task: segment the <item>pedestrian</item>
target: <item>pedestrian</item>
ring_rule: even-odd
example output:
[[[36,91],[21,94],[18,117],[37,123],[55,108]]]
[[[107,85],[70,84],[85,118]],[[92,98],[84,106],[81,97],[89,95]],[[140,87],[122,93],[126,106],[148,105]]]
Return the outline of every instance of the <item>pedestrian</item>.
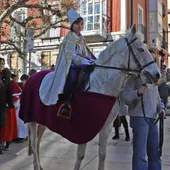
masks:
[[[38,72],[34,69],[31,69],[28,74],[30,76],[31,76],[36,73]]]
[[[41,84],[40,91],[40,98],[44,105],[54,105],[58,103],[61,103],[59,110],[57,115],[65,118],[70,119],[71,113],[71,100],[77,87],[78,77],[80,72],[83,68],[87,68],[89,66],[95,61],[95,57],[93,55],[90,51],[86,43],[84,38],[81,34],[82,29],[83,31],[84,20],[75,10],[71,9],[68,12],[68,16],[70,24],[70,30],[71,30],[64,39],[62,44],[60,48],[59,54],[54,72],[48,73],[43,80]]]
[[[23,88],[29,77],[28,75],[24,74],[20,77],[20,79],[22,83],[22,88]]]
[[[24,140],[28,135],[27,127],[24,123],[19,117],[20,103],[20,98],[22,91],[18,84],[17,84],[15,80],[11,80],[12,93],[13,99],[13,103],[15,107],[16,110],[15,110],[17,121],[17,129],[18,135],[16,140],[15,138],[15,142],[19,143],[24,141]]]
[[[124,88],[120,95],[121,100],[125,102],[126,105],[128,105],[128,112],[130,116],[130,125],[133,131],[133,151],[132,166],[132,170],[160,170],[162,169],[162,165],[161,160],[159,154],[159,140],[158,135],[159,137],[157,124],[154,123],[155,120],[158,114],[161,113],[165,116],[165,109],[164,105],[161,101],[158,90],[157,85],[153,84],[147,85],[148,86],[143,85],[142,81],[140,77],[135,75],[130,75],[128,78]],[[142,103],[141,96],[143,96],[143,101],[144,107],[142,110]],[[145,113],[145,117],[144,115],[143,110],[144,108]],[[148,158],[146,161],[146,154]]]
[[[119,119],[120,123],[119,126],[115,126],[115,134],[112,139],[115,140],[115,139],[119,139],[119,128],[121,125],[122,123],[124,128],[125,134],[125,141],[129,141],[130,139],[128,124],[127,119],[126,121],[126,117],[128,114],[128,108],[123,101],[120,100],[119,107]]]
[[[165,73],[163,76],[162,74],[162,78],[159,82],[158,88],[159,94],[163,103],[164,103],[166,109],[168,101],[168,99],[169,95],[170,97],[170,85],[168,84],[167,83],[167,78]]]
[[[166,74],[168,83],[170,80],[170,68],[167,68],[167,73]]]
[[[55,65],[53,65],[55,64],[51,65],[50,70],[53,70],[54,72],[55,68]]]
[[[17,76],[15,74],[11,73],[11,79],[17,82]]]
[[[7,104],[8,106],[8,110],[13,110],[14,108],[14,106],[12,100],[12,91],[10,83],[10,70],[6,68],[4,68],[5,64],[5,60],[2,58],[0,58],[0,142],[3,142],[3,129],[6,125],[7,121]],[[2,150],[2,146],[0,146],[0,154],[3,154]]]
[[[115,130],[115,134],[112,139],[114,140],[119,139],[119,129],[121,125],[120,118],[119,113],[113,123],[113,126]]]

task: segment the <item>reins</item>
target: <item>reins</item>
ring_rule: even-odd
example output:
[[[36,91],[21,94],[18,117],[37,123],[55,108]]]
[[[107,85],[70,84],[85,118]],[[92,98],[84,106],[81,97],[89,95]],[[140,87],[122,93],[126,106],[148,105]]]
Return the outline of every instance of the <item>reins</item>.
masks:
[[[141,72],[138,70],[134,70],[127,68],[122,68],[109,66],[104,66],[95,64],[92,66],[96,67],[108,69],[112,69],[125,71],[130,72],[130,71],[135,72],[139,72],[137,73]]]
[[[158,123],[159,120],[159,155],[161,158],[162,154],[162,150],[164,139],[164,118],[162,114],[160,113],[157,119],[154,119],[156,120],[152,123],[149,123],[146,117],[145,109],[144,108],[143,95],[141,95],[141,102],[143,115],[145,120],[149,126],[153,125]]]

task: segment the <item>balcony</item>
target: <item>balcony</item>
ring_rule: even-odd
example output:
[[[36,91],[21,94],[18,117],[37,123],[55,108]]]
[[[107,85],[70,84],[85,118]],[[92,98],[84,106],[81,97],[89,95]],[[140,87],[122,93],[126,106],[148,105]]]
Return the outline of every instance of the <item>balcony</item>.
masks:
[[[147,43],[147,33],[146,28],[143,24],[139,24],[138,27],[138,31],[142,33],[144,42]]]
[[[107,18],[102,15],[100,16],[95,17],[94,15],[94,20],[86,22],[85,22],[86,24],[83,31],[82,32],[83,36],[85,36],[88,42],[96,41],[105,40],[107,36]],[[95,21],[96,19],[97,17],[97,21]]]
[[[84,4],[80,6],[80,13],[81,15],[84,19],[84,29],[82,32],[83,36],[85,37],[88,42],[92,42],[103,41],[107,38],[107,24],[108,20],[107,13],[107,0],[88,0],[86,1],[79,1],[81,2],[85,3]]]

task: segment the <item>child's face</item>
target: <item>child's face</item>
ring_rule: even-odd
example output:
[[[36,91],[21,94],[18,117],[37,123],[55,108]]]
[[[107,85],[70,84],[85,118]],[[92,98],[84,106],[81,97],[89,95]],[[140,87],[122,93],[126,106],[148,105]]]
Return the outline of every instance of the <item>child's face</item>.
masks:
[[[73,31],[77,34],[81,34],[79,33],[83,30],[84,24],[83,20],[79,21],[81,22],[75,23],[73,25]]]
[[[4,68],[5,62],[2,60],[0,60],[0,70],[1,72]]]

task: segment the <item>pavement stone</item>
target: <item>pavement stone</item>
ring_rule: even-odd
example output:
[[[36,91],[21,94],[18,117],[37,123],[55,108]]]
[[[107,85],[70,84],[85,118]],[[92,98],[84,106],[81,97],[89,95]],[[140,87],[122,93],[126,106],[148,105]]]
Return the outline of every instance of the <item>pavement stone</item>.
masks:
[[[73,170],[74,165],[76,160],[76,153],[77,145],[71,143],[65,139],[58,135],[48,130],[47,130],[44,135],[42,139],[41,147],[40,151],[41,163],[44,169],[45,170]],[[124,135],[122,132],[119,140],[112,141],[112,137],[114,134],[114,129],[113,129],[109,138],[107,148],[107,154],[105,166],[105,170],[131,170],[132,166],[131,167],[132,161],[132,145],[131,141],[127,142],[124,141]],[[32,160],[32,156],[28,156],[27,151],[27,143],[25,142],[20,144],[14,143],[11,144],[12,149],[6,152],[2,155],[0,155],[0,170],[33,170]],[[85,158],[82,163],[81,170],[97,170],[98,164],[98,135],[88,144]],[[170,118],[168,115],[165,121],[165,127],[164,131],[165,135],[164,140],[162,160],[163,162],[163,170],[169,170],[170,168],[170,127]],[[132,137],[131,131],[130,129],[131,139]]]

